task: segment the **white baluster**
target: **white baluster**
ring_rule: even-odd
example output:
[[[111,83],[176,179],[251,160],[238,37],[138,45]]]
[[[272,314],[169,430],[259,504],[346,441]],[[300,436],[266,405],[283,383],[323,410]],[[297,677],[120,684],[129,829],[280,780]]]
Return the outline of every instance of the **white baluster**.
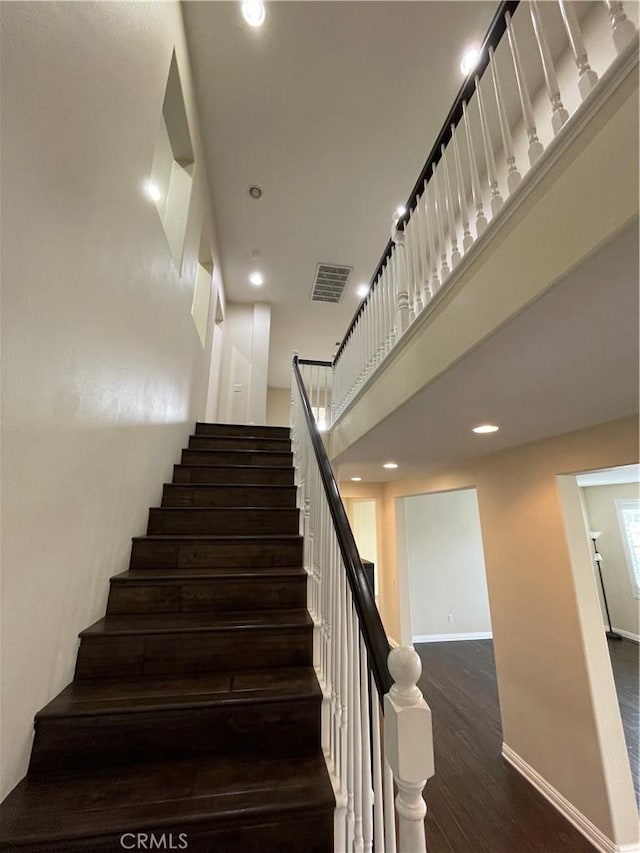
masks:
[[[463,232],[463,238],[462,245],[464,253],[470,248],[473,243],[473,238],[470,232],[469,225],[469,220],[467,210],[467,204],[466,193],[457,138],[457,128],[452,123],[451,130],[453,143],[458,203],[462,222]]]
[[[371,733],[369,707],[369,692],[368,661],[365,644],[361,636],[360,647],[360,687],[361,723],[362,803],[362,823],[363,849],[364,853],[372,853],[373,837],[373,804],[372,771],[370,737]]]
[[[429,280],[429,259],[426,244],[427,239],[425,234],[426,226],[424,221],[426,214],[424,210],[424,194],[418,200],[416,209],[417,215],[417,221],[420,243],[421,270],[423,299],[423,306],[426,306],[432,295]]]
[[[372,674],[370,678],[371,702],[371,708],[373,787],[374,795],[374,845],[375,853],[385,853],[384,836],[384,808],[382,774],[382,761],[380,723],[379,696]]]
[[[479,179],[478,170],[470,121],[467,112],[467,105],[463,100],[463,120],[465,128],[471,178],[471,185],[474,204],[476,211],[476,231],[478,237],[484,232],[487,225],[487,220],[484,213],[481,189]]]
[[[503,148],[508,169],[507,180],[508,194],[512,194],[521,181],[521,175],[517,168],[514,151],[512,135],[506,110],[493,48],[489,47],[489,62],[500,127]]]
[[[341,850],[347,850],[347,838],[348,790],[347,786],[349,761],[348,754],[349,743],[348,736],[348,704],[349,688],[347,606],[347,582],[343,564],[340,588],[340,632],[341,644],[339,649],[340,667],[340,721],[339,796],[338,811],[336,815],[335,846],[336,853]]]
[[[583,101],[598,81],[598,75],[590,66],[586,49],[577,17],[572,4],[566,0],[558,0],[564,24],[578,70],[578,88]]]
[[[529,140],[528,155],[531,166],[535,163],[542,153],[544,149],[538,138],[531,101],[524,76],[518,47],[510,15],[507,11],[505,17],[507,28],[508,40],[514,65],[516,79],[525,128]]]
[[[603,0],[608,9],[614,46],[618,54],[622,53],[626,47],[635,38],[636,29],[633,23],[627,18],[622,2],[616,2],[616,0]]]
[[[478,103],[481,129],[485,156],[485,160],[487,167],[487,180],[490,188],[491,196],[490,203],[493,216],[502,208],[503,200],[499,190],[497,178],[495,158],[484,102],[481,90],[479,77],[476,75],[475,79],[476,93]]]
[[[415,294],[414,285],[415,279],[413,267],[413,261],[412,238],[410,226],[410,219],[406,217],[404,227],[404,256],[407,278],[406,288],[408,297],[409,325],[415,320]]]
[[[441,282],[444,284],[450,272],[448,264],[444,228],[445,214],[439,182],[437,178],[435,163],[432,168],[432,179],[434,198],[434,209],[437,226],[438,242],[440,257],[440,266]]]
[[[353,656],[353,704],[354,726],[354,842],[353,853],[363,853],[363,772],[361,704],[360,689],[360,635],[357,615],[354,607],[352,607],[351,616],[353,627],[354,644],[352,652]]]
[[[448,165],[446,157],[446,150],[444,145],[441,145],[441,161],[443,165],[445,187],[446,203],[448,214],[449,237],[451,244],[451,258],[452,268],[456,266],[460,259],[460,254],[458,249],[457,232],[455,221],[454,202]]]
[[[386,344],[386,348],[385,352],[389,352],[395,345],[397,337],[396,328],[396,316],[397,290],[395,284],[395,278],[393,266],[393,253],[389,258],[385,270],[385,292],[386,324],[387,334],[385,338]]]
[[[391,349],[393,347],[401,335],[402,331],[399,323],[398,312],[398,294],[399,290],[398,273],[398,256],[394,248],[390,257],[388,266],[389,300],[389,307],[391,322],[392,333],[391,340]]]
[[[394,257],[396,280],[396,322],[397,338],[401,337],[408,327],[410,321],[409,306],[409,300],[407,288],[407,273],[405,251],[405,235],[398,227],[398,219],[395,215],[391,235],[391,239],[395,246]]]
[[[530,0],[529,5],[531,18],[541,58],[546,86],[552,109],[552,127],[556,135],[568,119],[569,115],[562,102],[559,86],[551,53],[546,36],[545,29],[540,16],[540,11],[537,4],[537,0]]]
[[[354,763],[355,759],[354,749],[355,735],[354,694],[354,682],[355,676],[354,663],[354,644],[353,623],[351,617],[352,604],[350,591],[348,591],[346,604],[347,610],[346,622],[347,626],[348,688],[347,706],[348,706],[347,767],[347,851],[353,851],[355,818],[354,805],[355,769]]]
[[[411,218],[412,242],[412,263],[414,278],[415,289],[414,294],[414,311],[416,316],[420,314],[423,308],[421,281],[422,283],[421,269],[420,244],[419,203],[417,203]]]
[[[438,276],[437,257],[435,243],[434,221],[433,212],[429,195],[429,188],[425,180],[423,197],[425,213],[426,227],[429,245],[429,253],[431,265],[431,294],[434,295],[440,287],[440,282]]]
[[[384,696],[384,734],[385,752],[392,770],[398,793],[396,800],[399,834],[399,853],[426,853],[426,842],[424,822],[426,807],[422,794],[426,781],[434,774],[434,763],[431,712],[417,685],[421,672],[420,658],[412,647],[400,647],[391,651],[388,660],[389,671],[394,681],[389,693]]]

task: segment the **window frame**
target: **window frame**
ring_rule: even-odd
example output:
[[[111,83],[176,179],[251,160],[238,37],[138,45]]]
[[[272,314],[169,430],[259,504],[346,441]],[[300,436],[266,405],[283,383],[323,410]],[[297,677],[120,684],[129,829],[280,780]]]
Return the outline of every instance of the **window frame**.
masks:
[[[625,510],[632,508],[640,513],[640,497],[634,498],[623,498],[615,500],[616,512],[631,587],[631,591],[634,598],[640,599],[640,553],[638,554],[637,565],[637,570],[631,543],[627,531],[627,526],[625,520]]]

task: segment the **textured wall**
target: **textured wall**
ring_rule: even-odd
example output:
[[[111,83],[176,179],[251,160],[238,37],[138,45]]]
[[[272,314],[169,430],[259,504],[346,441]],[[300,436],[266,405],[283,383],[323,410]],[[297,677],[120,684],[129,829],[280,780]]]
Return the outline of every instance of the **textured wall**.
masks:
[[[7,793],[25,772],[30,751],[33,714],[72,678],[78,632],[104,614],[109,576],[127,568],[131,536],[145,532],[148,505],[156,503],[195,419],[204,415],[210,363],[211,327],[203,349],[190,314],[201,226],[206,221],[215,255],[215,242],[180,10],[174,3],[33,3],[2,4],[2,441],[2,795]],[[140,190],[150,171],[171,57],[175,46],[196,155],[194,182],[182,269],[176,269],[157,211]]]

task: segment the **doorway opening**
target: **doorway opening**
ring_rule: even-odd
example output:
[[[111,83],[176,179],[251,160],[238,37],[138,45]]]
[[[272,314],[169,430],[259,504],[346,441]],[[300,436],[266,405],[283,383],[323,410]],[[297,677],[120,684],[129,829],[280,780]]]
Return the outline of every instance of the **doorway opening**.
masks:
[[[609,469],[586,472],[576,475],[584,526],[584,536],[588,543],[591,566],[589,581],[596,587],[600,612],[592,631],[601,631],[606,641],[634,787],[636,802],[640,807],[640,607],[640,465],[628,465]],[[609,689],[610,681],[600,689]]]
[[[348,500],[348,513],[359,554],[365,566],[365,570],[369,569],[369,575],[373,573],[373,590],[377,603],[379,595],[379,581],[380,569],[378,561],[378,547],[377,500],[373,498],[361,499],[353,498]]]

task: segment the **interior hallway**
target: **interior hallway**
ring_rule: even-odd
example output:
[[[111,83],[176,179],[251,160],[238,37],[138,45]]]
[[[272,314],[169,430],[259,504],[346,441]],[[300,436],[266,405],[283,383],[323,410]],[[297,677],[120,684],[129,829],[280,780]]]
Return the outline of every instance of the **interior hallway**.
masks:
[[[436,773],[426,786],[428,848],[431,853],[584,853],[593,853],[595,848],[575,829],[513,768],[500,755],[502,735],[492,640],[419,644],[415,646],[422,660],[423,670],[419,685],[432,709]]]

